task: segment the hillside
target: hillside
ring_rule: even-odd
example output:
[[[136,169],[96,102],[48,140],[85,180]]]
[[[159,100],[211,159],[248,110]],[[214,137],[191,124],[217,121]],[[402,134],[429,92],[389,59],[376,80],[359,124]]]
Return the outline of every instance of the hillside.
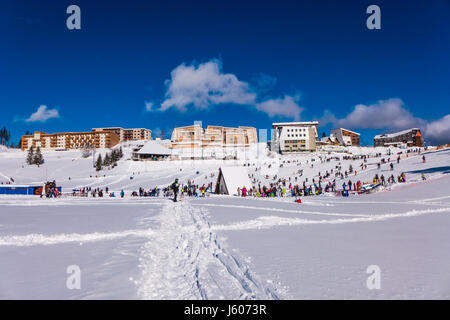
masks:
[[[0,153],[0,181],[5,182],[12,177],[17,184],[40,183],[54,178],[69,194],[73,188],[88,186],[127,191],[124,198],[86,198],[66,196],[56,199],[40,198],[36,196],[0,196],[0,253],[2,260],[0,267],[0,298],[57,299],[283,299],[450,299],[450,236],[448,229],[450,222],[450,149],[425,153],[426,163],[422,162],[422,155],[396,150],[389,156],[384,149],[362,148],[348,149],[354,154],[338,152],[283,156],[273,158],[264,152],[244,160],[212,160],[153,162],[135,162],[127,159],[130,151],[125,148],[125,156],[114,169],[95,172],[92,157],[84,159],[78,151],[44,153],[45,164],[39,167],[24,165],[25,153],[15,150]],[[351,165],[358,171],[343,179],[336,178],[337,187],[349,179],[371,182],[375,174],[390,176],[405,173],[407,183],[396,183],[371,194],[351,194],[346,198],[330,193],[302,198],[302,204],[295,203],[293,197],[264,198],[211,195],[204,198],[185,198],[177,204],[164,197],[130,197],[130,193],[140,187],[165,186],[178,177],[182,183],[194,179],[197,184],[215,182],[219,166],[242,165],[259,183],[268,184],[275,179],[298,179],[298,183],[308,177],[309,182],[340,164],[344,171]],[[81,290],[66,289],[67,269],[69,265],[78,265],[82,272]],[[368,277],[367,268],[375,264],[381,271],[381,289],[370,290],[366,284]],[[362,154],[367,156],[367,169],[360,170],[361,159],[341,159]],[[387,156],[394,160],[394,170],[390,171],[389,164],[376,165]],[[402,152],[400,162],[396,162],[397,152]]]

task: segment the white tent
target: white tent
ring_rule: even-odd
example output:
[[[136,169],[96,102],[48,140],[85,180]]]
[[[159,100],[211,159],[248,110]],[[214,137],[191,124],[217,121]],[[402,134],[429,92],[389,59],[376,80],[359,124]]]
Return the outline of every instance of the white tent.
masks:
[[[245,186],[248,190],[251,186],[251,183],[248,174],[247,170],[243,167],[222,167],[219,169],[219,173],[216,185],[215,193],[220,194],[237,195],[238,188],[242,189]]]

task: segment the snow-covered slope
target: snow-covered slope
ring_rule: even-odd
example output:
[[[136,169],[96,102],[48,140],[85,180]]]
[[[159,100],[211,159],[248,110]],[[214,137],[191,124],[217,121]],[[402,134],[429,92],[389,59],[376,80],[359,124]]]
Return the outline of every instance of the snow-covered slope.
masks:
[[[108,187],[113,190],[126,190],[126,198],[80,198],[66,197],[51,199],[28,196],[0,196],[0,298],[110,299],[114,298],[135,299],[276,299],[305,298],[411,299],[450,298],[450,167],[450,150],[426,153],[426,163],[422,163],[422,155],[405,154],[392,172],[386,163],[377,168],[380,158],[369,157],[366,170],[358,170],[362,160],[324,160],[328,157],[343,156],[341,152],[269,157],[266,152],[257,157],[234,161],[204,160],[200,161],[140,162],[127,161],[129,150],[125,147],[125,156],[114,169],[95,172],[92,158],[83,159],[78,151],[44,153],[45,164],[39,168],[25,165],[25,153],[14,150],[0,153],[0,182],[6,182],[12,177],[16,183],[31,183],[54,179],[67,191],[79,186]],[[278,178],[313,178],[339,164],[345,169],[351,164],[358,172],[345,179],[371,181],[374,174],[397,175],[405,171],[408,181],[369,195],[351,195],[347,198],[326,195],[302,198],[302,204],[294,203],[292,197],[267,199],[212,195],[205,198],[187,198],[175,204],[166,198],[131,198],[128,193],[141,187],[165,186],[178,177],[183,183],[189,179],[201,184],[217,180],[218,167],[241,165],[257,180],[270,182],[275,174]],[[69,290],[66,285],[70,265],[79,265],[81,272],[81,290]],[[380,289],[370,290],[366,284],[368,278],[367,267],[377,265],[381,272]],[[386,149],[376,150],[351,149],[356,154],[382,153],[385,158]],[[428,180],[421,181],[421,172]]]

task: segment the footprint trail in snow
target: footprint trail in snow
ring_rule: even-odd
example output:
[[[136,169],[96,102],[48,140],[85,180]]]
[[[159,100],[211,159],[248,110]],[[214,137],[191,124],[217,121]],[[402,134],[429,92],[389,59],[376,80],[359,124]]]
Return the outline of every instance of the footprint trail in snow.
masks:
[[[278,299],[285,289],[273,287],[270,282],[264,283],[249,269],[248,264],[225,249],[221,245],[206,219],[204,213],[191,205],[188,201],[175,203],[169,202],[159,215],[151,218],[153,224],[158,225],[142,249],[140,266],[143,272],[138,289],[139,296],[144,299]]]

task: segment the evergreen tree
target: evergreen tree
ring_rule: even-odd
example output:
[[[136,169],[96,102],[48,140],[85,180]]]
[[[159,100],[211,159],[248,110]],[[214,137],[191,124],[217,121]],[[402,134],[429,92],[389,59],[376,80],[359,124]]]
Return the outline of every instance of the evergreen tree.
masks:
[[[111,152],[111,164],[113,164],[113,165],[117,162],[118,158],[117,150],[113,149]]]
[[[123,156],[122,146],[121,148],[120,146],[119,151],[119,158],[120,160]]]
[[[103,161],[103,165],[105,166],[109,166],[111,163],[111,159],[109,153],[107,153],[106,152],[105,157]]]
[[[7,127],[2,127],[0,130],[0,144],[4,145],[8,145],[8,144],[10,140],[11,133],[5,128]]]
[[[43,158],[42,154],[40,150],[40,146],[39,148],[38,146],[35,155],[34,153],[33,164],[35,164],[39,167],[43,162]]]
[[[101,171],[102,169],[102,158],[100,154],[99,155],[97,159],[96,166],[96,171]]]
[[[31,146],[28,152],[26,160],[26,163],[29,165],[33,164],[34,154],[33,146]]]

